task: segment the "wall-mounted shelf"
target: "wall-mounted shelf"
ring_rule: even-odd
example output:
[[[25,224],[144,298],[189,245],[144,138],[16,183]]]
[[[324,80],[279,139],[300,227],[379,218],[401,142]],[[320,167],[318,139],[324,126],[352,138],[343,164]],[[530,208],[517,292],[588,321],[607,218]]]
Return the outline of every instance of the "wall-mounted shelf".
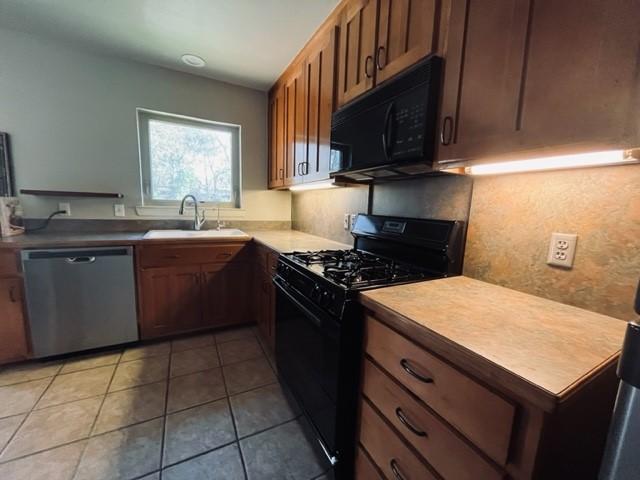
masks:
[[[46,196],[76,197],[95,198],[122,198],[125,196],[121,193],[99,192],[91,192],[69,191],[47,190],[21,189],[20,193],[25,195]]]

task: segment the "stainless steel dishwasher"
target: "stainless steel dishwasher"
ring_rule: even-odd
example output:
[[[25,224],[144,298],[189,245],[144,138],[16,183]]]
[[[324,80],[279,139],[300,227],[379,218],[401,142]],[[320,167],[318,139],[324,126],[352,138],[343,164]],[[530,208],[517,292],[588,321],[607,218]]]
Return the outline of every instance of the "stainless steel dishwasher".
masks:
[[[134,275],[132,247],[108,247],[110,248],[26,250],[21,253],[26,289],[26,298],[34,356],[39,358],[129,342],[138,340]]]

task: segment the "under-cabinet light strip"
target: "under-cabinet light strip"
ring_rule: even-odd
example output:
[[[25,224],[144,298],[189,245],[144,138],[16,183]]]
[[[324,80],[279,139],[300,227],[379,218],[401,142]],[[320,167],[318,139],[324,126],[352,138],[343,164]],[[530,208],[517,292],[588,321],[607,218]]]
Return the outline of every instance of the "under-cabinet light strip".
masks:
[[[466,173],[473,175],[491,175],[511,173],[564,169],[633,163],[637,163],[640,161],[633,156],[626,155],[624,150],[605,151],[567,155],[516,161],[511,161],[495,163],[475,165],[466,168]]]

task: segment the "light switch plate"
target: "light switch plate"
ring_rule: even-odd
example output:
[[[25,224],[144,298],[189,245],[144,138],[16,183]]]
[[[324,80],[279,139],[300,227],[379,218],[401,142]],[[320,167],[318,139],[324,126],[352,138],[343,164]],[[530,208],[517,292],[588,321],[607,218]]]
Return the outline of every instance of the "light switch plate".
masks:
[[[350,215],[347,213],[345,213],[343,219],[343,229],[345,230],[349,230],[350,220]]]
[[[574,262],[577,240],[577,234],[553,233],[552,232],[547,261],[547,264],[567,268],[572,268]]]
[[[119,217],[125,217],[125,208],[124,204],[115,204],[113,205],[114,209],[114,216]]]

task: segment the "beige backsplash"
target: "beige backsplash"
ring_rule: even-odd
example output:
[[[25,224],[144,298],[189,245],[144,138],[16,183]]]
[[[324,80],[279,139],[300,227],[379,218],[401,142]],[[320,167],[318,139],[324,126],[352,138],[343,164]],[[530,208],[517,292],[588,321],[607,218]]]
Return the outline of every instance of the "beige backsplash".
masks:
[[[624,166],[474,178],[473,189],[469,177],[435,177],[374,187],[373,213],[410,216],[469,220],[464,275],[627,320],[637,318],[632,309],[633,298],[640,273],[640,165]],[[300,192],[292,196],[292,228],[350,244],[351,236],[341,228],[343,212],[366,212],[368,194],[366,187]],[[568,270],[548,266],[545,261],[551,232],[578,233],[578,241],[574,269]]]

